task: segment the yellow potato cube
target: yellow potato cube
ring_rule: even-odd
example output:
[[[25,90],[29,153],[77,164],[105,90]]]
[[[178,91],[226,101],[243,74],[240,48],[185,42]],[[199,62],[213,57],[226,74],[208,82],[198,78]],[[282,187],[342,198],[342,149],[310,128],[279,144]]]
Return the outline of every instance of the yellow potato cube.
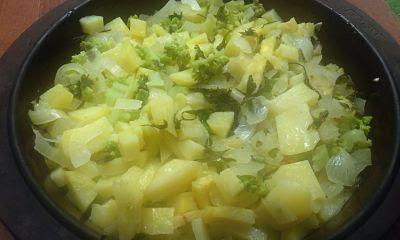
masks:
[[[226,137],[227,137],[231,129],[234,119],[234,112],[215,112],[210,115],[208,121],[207,119],[207,124],[208,124],[210,128],[212,133],[217,136],[225,138]]]
[[[104,31],[104,18],[100,16],[87,16],[80,19],[80,22],[83,33],[89,34],[89,35]]]
[[[190,87],[196,84],[197,82],[193,77],[192,70],[190,69],[179,72],[175,73],[174,73],[169,76],[170,80],[171,80],[176,84],[180,86]]]
[[[203,210],[202,217],[206,223],[210,224],[227,223],[224,225],[235,224],[250,226],[255,223],[255,215],[253,211],[248,209],[233,207],[229,207],[223,206],[225,207],[208,207]]]
[[[296,85],[284,93],[275,98],[271,100],[269,104],[270,112],[276,115],[289,110],[294,109],[297,105],[305,103],[311,106],[317,103],[319,96],[318,94],[303,83],[301,83]]]
[[[97,196],[95,189],[95,182],[88,177],[80,173],[72,171],[66,171],[65,175],[68,185],[68,192],[67,196],[71,201],[81,212],[85,212],[86,210]]]
[[[183,140],[178,143],[178,148],[185,160],[195,160],[204,158],[205,148],[205,147],[191,140]]]
[[[142,234],[143,233],[151,235],[172,234],[174,231],[174,208],[144,208],[143,211]]]
[[[197,206],[195,201],[194,200],[192,192],[184,192],[186,193],[182,193],[175,197],[171,202],[171,206],[174,207],[176,216],[177,215],[180,215],[190,211],[197,210]]]
[[[74,120],[78,122],[85,123],[89,123],[97,120],[103,117],[106,117],[110,115],[111,111],[109,107],[105,106],[93,106],[95,107],[90,107],[77,110],[70,112],[69,111],[69,116]]]
[[[110,234],[114,232],[116,228],[116,223],[115,219],[116,219],[118,215],[118,211],[116,201],[112,199],[105,203],[101,205],[99,204],[93,204],[90,217],[89,216],[89,221],[101,229],[101,231],[105,234]]]
[[[95,189],[98,194],[98,196],[104,199],[106,199],[112,197],[113,193],[113,187],[114,181],[115,181],[119,178],[117,177],[111,177],[109,178],[100,178],[96,183]]]
[[[303,162],[291,163],[293,164],[282,165],[273,175],[271,181],[273,187],[277,186],[281,182],[294,182],[306,188],[311,194],[312,200],[321,200],[325,199],[325,194],[322,189],[309,162],[310,161],[301,161]]]
[[[305,104],[301,104],[291,110],[282,113],[275,118],[278,135],[279,145],[280,151],[285,155],[294,155],[310,151],[314,149],[320,139],[318,131],[314,129],[309,129],[310,125],[313,123],[313,119],[310,113],[309,106]]]
[[[44,100],[48,103],[51,108],[62,109],[68,109],[70,106],[74,97],[72,93],[71,93],[63,86],[59,84],[57,84],[57,85],[45,92],[40,98]]]
[[[158,169],[156,173],[154,178],[147,188],[145,192],[147,199],[154,201],[159,201],[164,200],[179,193],[183,192],[188,189],[191,185],[192,180],[196,178],[198,174],[201,169],[201,165],[199,162],[183,160],[179,160],[175,159],[167,163]]]
[[[209,175],[206,176],[198,179],[192,182],[192,188],[193,196],[199,208],[204,208],[209,205],[210,200],[209,199],[209,193],[210,187],[214,184],[214,180],[213,176]]]
[[[201,218],[195,218],[191,223],[193,232],[196,240],[208,240],[212,239],[210,237],[207,229],[206,226]]]
[[[275,50],[275,54],[279,57],[286,59],[290,62],[298,62],[299,58],[299,50],[296,48],[292,46],[283,43],[277,48],[279,49]]]
[[[132,34],[132,35],[141,39],[145,38],[147,34],[147,25],[146,21],[143,21],[139,19],[130,19],[130,31]]]
[[[124,22],[120,17],[118,17],[108,23],[104,26],[104,29],[108,31],[119,32],[121,32],[125,34],[125,35],[129,35],[129,29]]]
[[[312,198],[310,193],[307,187],[295,182],[281,182],[274,188],[273,188],[266,198],[261,202],[269,213],[269,215],[280,225],[287,224],[301,221],[309,217],[312,213]]]
[[[110,58],[116,62],[118,64],[126,71],[132,74],[134,74],[138,68],[139,68],[142,63],[141,59],[136,52],[135,48],[134,47],[130,41],[126,40],[123,41],[123,42],[119,44],[114,48],[107,51],[103,53],[103,55]]]
[[[122,156],[124,160],[129,161],[135,161],[135,158],[137,158],[139,153],[140,153],[140,140],[138,136],[135,133],[131,131],[123,131],[125,132],[121,132],[118,134],[119,144],[119,148]]]

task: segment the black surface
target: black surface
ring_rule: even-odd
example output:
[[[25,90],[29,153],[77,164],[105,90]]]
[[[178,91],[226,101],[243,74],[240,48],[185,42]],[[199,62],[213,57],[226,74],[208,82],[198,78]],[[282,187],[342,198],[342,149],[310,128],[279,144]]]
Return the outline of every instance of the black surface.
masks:
[[[36,199],[21,177],[9,148],[8,138],[4,136],[0,149],[0,185],[2,189],[0,193],[0,216],[16,237],[22,239],[78,239],[73,234],[52,217],[48,213]],[[382,74],[383,70],[379,63],[368,60],[374,56],[366,43],[359,44],[362,39],[356,32],[350,34],[344,29],[330,29],[324,29],[321,40],[333,61],[342,64],[356,80],[365,82],[370,81],[371,76],[380,77],[383,82],[376,86],[369,86],[372,82],[356,84],[362,87],[361,91],[365,93],[370,101],[371,111],[377,115],[380,126],[379,131],[374,130],[372,134],[385,140],[381,143],[389,148],[394,142],[382,135],[395,135],[399,132],[393,126],[394,107],[387,92],[388,83]],[[20,37],[5,54],[0,61],[1,116],[0,135],[7,136],[8,132],[6,110],[11,86],[17,77],[22,62],[33,45],[50,26],[73,6],[82,1],[72,0],[61,6],[43,18]],[[62,24],[69,31],[57,31],[50,36],[53,41],[58,40],[57,45],[47,40],[41,48],[42,54],[32,59],[35,69],[28,71],[27,79],[28,83],[22,92],[31,99],[38,95],[38,90],[49,86],[51,77],[54,73],[57,65],[67,61],[70,54],[70,49],[77,47],[75,42],[63,40],[63,36],[70,36],[78,33],[77,15],[71,14],[73,20]],[[399,46],[375,23],[358,10],[343,1],[330,0],[325,2],[347,18],[356,26],[382,55],[390,70],[396,79],[400,79],[400,55]],[[400,180],[398,179],[391,193],[385,202],[365,225],[352,235],[349,239],[377,239],[385,233],[400,214],[396,204],[400,199],[399,186]],[[127,1],[117,1],[111,8],[106,6],[97,8],[94,5],[105,1],[93,1],[93,7],[84,8],[80,14],[84,15],[94,13],[111,17],[129,14],[129,9],[123,7]],[[368,189],[373,191],[379,182],[368,181],[368,176],[374,176],[374,172],[370,172],[366,177],[365,192],[368,197]],[[302,5],[306,10],[311,1],[294,1],[286,0],[281,4],[277,3],[277,8],[287,2]],[[26,114],[27,101],[22,101],[17,105],[21,115]],[[311,16],[317,20],[322,12],[304,11],[304,16]],[[140,3],[142,9],[155,9],[153,2]],[[378,161],[388,153],[378,151],[373,160]],[[24,147],[29,146],[32,137],[26,137]],[[63,50],[54,53],[61,41]],[[389,163],[381,165],[383,170],[389,167]],[[132,7],[139,1],[130,1]],[[287,16],[300,14],[292,14],[289,9]],[[348,51],[334,51],[342,48]],[[369,91],[369,89],[381,90],[383,91]],[[353,44],[358,44],[353,48],[349,48]],[[339,37],[328,33],[339,34]],[[325,21],[329,27],[329,20]],[[57,58],[51,57],[57,54]]]

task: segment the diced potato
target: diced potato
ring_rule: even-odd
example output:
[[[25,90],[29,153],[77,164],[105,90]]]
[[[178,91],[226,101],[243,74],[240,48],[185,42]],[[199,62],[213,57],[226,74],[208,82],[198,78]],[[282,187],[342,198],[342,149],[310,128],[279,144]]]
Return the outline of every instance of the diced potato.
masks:
[[[300,104],[305,103],[311,106],[317,103],[319,96],[317,93],[308,87],[303,83],[295,86],[272,100],[269,105],[271,113],[275,114],[279,114],[288,110],[292,109],[296,106]]]
[[[195,219],[191,222],[192,226],[193,234],[194,232],[195,238],[197,240],[208,240],[212,239],[210,237],[207,229],[206,226],[201,218],[196,218],[198,219]]]
[[[141,59],[136,52],[135,48],[134,47],[131,43],[131,42],[125,40],[120,44],[119,44],[114,48],[107,51],[103,53],[103,55],[110,58],[116,62],[118,64],[126,71],[132,74],[136,72],[136,71],[142,63]]]
[[[280,58],[274,55],[272,55],[268,57],[268,60],[271,64],[275,70],[282,71],[288,71],[289,69],[289,65],[287,60],[285,59]]]
[[[129,35],[129,29],[120,17],[118,17],[105,25],[104,29],[108,31],[121,32],[125,34],[125,35]]]
[[[185,160],[195,160],[204,158],[205,148],[205,147],[191,140],[183,140],[178,143],[178,148]]]
[[[176,84],[181,86],[190,87],[196,84],[197,82],[193,77],[192,71],[190,68],[189,70],[185,70],[180,72],[174,73],[169,76],[170,80],[171,80]]]
[[[187,192],[177,195],[171,202],[171,206],[174,207],[175,211],[175,215],[178,215],[183,214],[190,211],[197,210],[197,206],[195,201],[194,200],[192,192]]]
[[[80,19],[80,22],[83,33],[89,34],[90,35],[95,33],[102,32],[104,29],[104,18],[101,16],[87,16]]]
[[[213,113],[212,113],[207,121],[212,133],[217,136],[222,137],[227,137],[232,127],[232,126],[234,119],[234,112],[215,112]]]
[[[97,178],[100,174],[100,171],[96,163],[92,161],[89,161],[89,162],[82,166],[76,169],[75,171],[80,173],[92,179],[93,179]]]
[[[248,209],[232,207],[228,207],[224,206],[225,207],[208,207],[203,210],[202,216],[204,221],[209,224],[213,224],[224,223],[229,226],[229,224],[235,224],[252,226],[255,222],[255,215],[253,211]]]
[[[307,152],[313,150],[319,141],[320,140],[318,131],[314,129],[309,129],[310,125],[313,123],[313,119],[310,113],[308,105],[304,104],[301,104],[296,107],[283,113],[282,113],[275,118],[278,135],[280,151],[285,155],[293,155],[302,153]]]
[[[117,180],[114,184],[113,195],[116,201],[119,213],[117,219],[118,233],[119,239],[125,240],[129,240],[133,239],[136,234],[140,232],[140,228],[142,220],[142,210],[143,200],[144,196],[141,190],[140,180],[143,173],[143,170],[137,167],[132,167]]]
[[[116,228],[116,224],[115,219],[116,219],[118,215],[118,211],[116,201],[112,199],[105,203],[101,205],[99,204],[93,204],[91,214],[89,218],[89,221],[101,229],[101,231],[105,234],[110,234],[114,232]]]
[[[70,106],[74,97],[73,94],[68,91],[65,87],[60,84],[57,84],[57,85],[45,92],[40,98],[44,100],[48,103],[51,108],[62,109],[68,109]]]
[[[121,158],[117,158],[99,165],[100,171],[101,171],[101,175],[105,177],[110,177],[120,175],[124,173],[131,165],[132,167],[132,163],[126,161]]]
[[[153,180],[147,188],[145,194],[148,199],[152,201],[159,201],[164,200],[179,193],[183,192],[190,187],[192,180],[196,178],[201,168],[201,164],[199,162],[180,160],[175,159],[167,163],[158,169]]]
[[[230,60],[227,65],[228,72],[236,79],[238,80],[242,79],[242,78],[246,72],[247,68],[251,61],[251,58],[246,55],[242,54],[234,58],[230,58]]]
[[[163,91],[157,91],[155,90],[151,92],[150,100],[148,104],[150,109],[151,116],[153,124],[160,126],[167,124],[166,130],[173,135],[176,136],[176,133],[174,121],[175,114],[174,107],[174,102],[172,98],[167,94]]]
[[[298,62],[299,58],[299,50],[296,48],[292,46],[285,44],[281,43],[277,50],[275,50],[275,54],[279,57],[286,59],[290,62]]]
[[[232,202],[234,197],[238,195],[244,188],[243,184],[240,180],[235,173],[235,172],[230,169],[226,169],[220,173],[219,176],[215,177],[215,182],[218,189],[222,194],[224,200],[228,203]]]
[[[206,176],[198,179],[192,182],[192,188],[193,196],[199,208],[204,208],[210,204],[209,193],[210,188],[214,183],[214,179],[212,175],[208,175]]]
[[[85,212],[86,210],[97,196],[95,189],[95,182],[88,177],[80,173],[71,171],[65,172],[65,176],[67,180],[68,186],[69,191],[67,196],[72,202],[81,212]]]
[[[274,188],[271,191],[268,195],[262,202],[262,203],[266,209],[275,221],[280,225],[288,224],[295,222],[299,222],[309,217],[312,213],[312,198],[307,186],[303,186],[296,182],[291,182],[281,182]]]
[[[281,22],[282,20],[282,19],[276,11],[277,10],[272,9],[268,11],[263,15],[262,14],[262,18],[266,19],[267,21],[271,23],[272,22]]]
[[[206,33],[202,33],[191,39],[189,39],[191,40],[187,43],[193,45],[198,45],[205,44],[209,43],[208,37]]]
[[[144,208],[143,211],[142,234],[143,233],[151,235],[172,234],[174,231],[174,221],[173,223],[174,215],[174,208]]]
[[[113,193],[113,187],[114,181],[115,181],[119,178],[117,177],[111,177],[109,178],[103,178],[99,179],[96,183],[95,189],[98,194],[101,198],[106,199],[112,197]]]
[[[132,35],[141,39],[145,38],[147,34],[147,25],[146,21],[145,21],[138,19],[130,19],[130,31],[132,34]]]
[[[273,186],[277,186],[281,182],[295,182],[306,188],[311,194],[312,200],[321,200],[325,199],[325,195],[315,175],[309,162],[307,161],[300,162],[284,165],[279,168],[274,174],[271,181]]]
[[[264,80],[264,74],[267,62],[267,57],[264,56],[260,54],[256,54],[252,59],[249,65],[246,66],[246,71],[241,80],[241,81],[238,86],[238,89],[243,92],[247,92],[247,87],[249,79],[252,79],[254,83],[255,83],[257,87],[261,86],[261,85]]]
[[[123,131],[118,134],[119,144],[119,148],[122,156],[124,160],[129,161],[135,161],[135,160],[140,152],[140,140],[139,138],[134,132],[130,131]]]
[[[206,142],[209,136],[208,137],[208,132],[202,123],[197,119],[193,120],[185,121],[186,120],[181,121],[181,127],[178,135],[181,140],[185,140],[189,139],[194,141],[202,145],[204,145]]]
[[[153,24],[151,28],[153,33],[157,34],[159,36],[163,36],[167,34],[168,34],[168,32],[158,24]]]
[[[239,55],[241,53],[245,53],[247,54],[252,53],[252,48],[250,44],[245,38],[237,36],[235,36],[227,43],[224,54],[230,57],[235,57]]]
[[[273,55],[276,44],[277,37],[276,36],[272,36],[262,41],[261,46],[261,48],[260,53],[264,56],[268,57]]]
[[[62,187],[66,185],[67,183],[66,175],[65,174],[65,170],[64,170],[61,168],[57,168],[56,170],[52,171],[50,175],[50,179],[55,183],[57,187]]]
[[[78,122],[85,123],[89,123],[97,120],[103,117],[107,117],[111,112],[110,108],[106,106],[93,106],[95,107],[90,107],[82,109],[77,110],[69,113],[69,116],[74,120]]]

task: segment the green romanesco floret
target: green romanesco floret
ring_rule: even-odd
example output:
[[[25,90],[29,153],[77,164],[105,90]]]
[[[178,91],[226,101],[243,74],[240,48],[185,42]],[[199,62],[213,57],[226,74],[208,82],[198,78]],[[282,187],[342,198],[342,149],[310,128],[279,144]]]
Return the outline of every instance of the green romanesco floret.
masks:
[[[189,48],[181,37],[177,36],[174,36],[173,40],[167,43],[166,44],[164,48],[164,55],[162,59],[162,62],[169,65],[176,63],[182,71],[189,63],[190,63],[191,59]]]
[[[103,52],[104,52],[111,49],[115,47],[115,42],[113,38],[109,37],[101,37],[91,36],[93,37],[88,37],[86,40],[81,42],[80,46],[82,50],[87,51],[96,48],[98,51]]]
[[[238,177],[244,185],[245,190],[248,192],[256,194],[260,196],[261,197],[265,196],[268,193],[266,185],[263,182],[263,181],[254,176],[250,175],[241,175],[243,176],[238,176]]]
[[[168,18],[164,19],[160,25],[170,33],[181,32],[183,31],[183,16],[180,14],[174,13],[176,14],[169,15]]]
[[[215,51],[215,52],[210,54],[207,58],[201,58],[197,60],[192,63],[193,71],[194,80],[195,78],[198,83],[202,83],[207,82],[212,79],[212,78],[221,74],[222,74],[225,66],[229,61],[229,58],[220,52]]]
[[[121,157],[121,154],[118,145],[118,143],[113,141],[109,141],[108,143],[107,141],[105,148],[104,146],[103,152],[105,155],[107,160],[110,160]]]
[[[160,57],[148,48],[146,47],[141,45],[137,45],[136,48],[136,50],[139,56],[143,61],[143,62],[142,66],[149,69],[154,70],[161,70],[163,66]]]
[[[71,58],[71,62],[73,63],[77,63],[82,64],[86,62],[87,61],[86,52],[84,51],[79,52],[81,53],[72,56]]]

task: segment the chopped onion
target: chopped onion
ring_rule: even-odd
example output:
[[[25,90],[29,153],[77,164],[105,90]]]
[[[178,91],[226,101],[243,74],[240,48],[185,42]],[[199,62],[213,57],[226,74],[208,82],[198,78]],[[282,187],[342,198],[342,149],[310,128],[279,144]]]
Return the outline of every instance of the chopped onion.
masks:
[[[239,137],[243,140],[246,140],[253,136],[256,130],[256,126],[252,125],[249,124],[246,120],[242,118],[239,122],[238,127],[234,130],[234,134]]]
[[[55,80],[55,84],[61,84],[65,86],[68,86],[76,83],[80,81],[82,77],[82,76],[87,74],[87,70],[81,65],[77,63],[71,63],[63,65],[59,68],[56,74]]]
[[[197,1],[195,0],[183,0],[181,1],[183,5],[184,4],[190,6],[192,10],[196,11],[200,11],[201,9],[201,8]]]
[[[362,170],[370,164],[366,161],[362,162],[356,159],[343,149],[338,155],[334,156],[330,159],[328,161],[326,168],[327,175],[329,180],[335,183],[340,184],[346,186],[353,186],[356,182],[358,176]]]
[[[149,23],[150,27],[151,25],[161,23],[163,19],[168,18],[168,16],[173,14],[175,13],[179,13],[180,11],[178,3],[174,0],[169,0],[167,4],[160,10],[154,14],[154,15],[148,18],[147,21]]]
[[[245,98],[245,95],[241,92],[235,88],[231,91],[231,97],[239,103],[241,104]]]
[[[244,175],[248,175],[257,176],[258,172],[265,168],[265,164],[256,162],[250,162],[248,163],[234,163],[230,168],[236,175],[240,176]]]
[[[363,149],[360,149],[352,153],[351,155],[356,161],[356,169],[361,172],[367,167],[372,165],[371,154],[371,150],[367,148]]]
[[[301,50],[306,61],[310,61],[314,54],[313,51],[314,51],[314,47],[309,37],[297,37],[293,38],[293,43],[295,47]]]
[[[224,153],[223,157],[225,158],[232,159],[239,163],[249,163],[251,160],[251,153],[252,151],[250,146],[246,145],[245,145],[241,147],[240,148],[228,150],[228,151]]]
[[[359,114],[364,115],[365,111],[366,100],[360,98],[356,98],[354,104],[354,106],[356,110]]]
[[[48,159],[64,167],[66,167],[64,163],[61,161],[62,157],[62,155],[58,148],[52,146],[49,142],[56,142],[56,140],[48,139],[42,136],[40,132],[36,130],[33,130],[33,131],[35,135],[35,142],[34,149],[42,155]]]
[[[115,109],[126,110],[138,110],[140,109],[142,105],[142,101],[137,100],[133,99],[129,99],[119,98],[121,99],[117,99],[114,107]]]
[[[267,102],[266,98],[262,96],[258,96],[258,97],[252,99],[249,103],[244,106],[243,113],[246,119],[247,123],[251,124],[249,125],[254,125],[260,123],[266,119],[268,113]]]
[[[29,111],[28,114],[31,120],[34,125],[40,125],[50,123],[58,119],[65,117],[65,113],[62,112],[62,111],[51,109],[40,109],[33,111]]]

